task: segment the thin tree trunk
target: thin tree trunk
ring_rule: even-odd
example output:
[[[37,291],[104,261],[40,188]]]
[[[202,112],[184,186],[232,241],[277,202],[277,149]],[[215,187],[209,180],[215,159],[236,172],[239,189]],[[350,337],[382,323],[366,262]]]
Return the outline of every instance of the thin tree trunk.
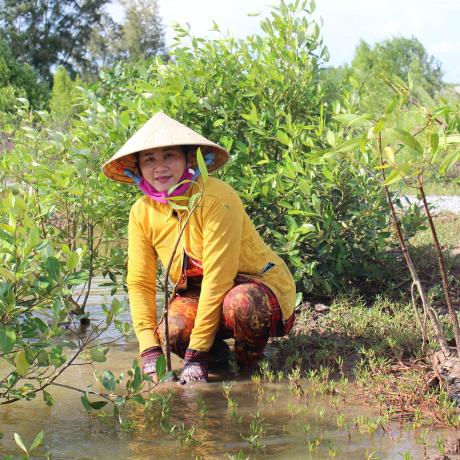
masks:
[[[450,294],[445,265],[444,257],[442,253],[436,230],[433,221],[428,205],[423,186],[419,180],[419,189],[429,224],[436,251],[437,259],[440,271],[443,289],[446,302],[454,333],[456,345],[457,357],[460,357],[460,329],[457,315],[453,308]]]
[[[385,193],[396,232],[399,241],[400,247],[405,259],[415,286],[416,286],[420,296],[424,310],[430,318],[439,344],[443,352],[446,357],[450,356],[450,352],[441,325],[437,319],[428,299],[412,260],[403,237],[396,213],[389,191],[388,186],[384,185]],[[381,141],[381,132],[378,139],[381,165],[384,166]],[[385,183],[385,171],[382,167],[382,174],[383,180]]]

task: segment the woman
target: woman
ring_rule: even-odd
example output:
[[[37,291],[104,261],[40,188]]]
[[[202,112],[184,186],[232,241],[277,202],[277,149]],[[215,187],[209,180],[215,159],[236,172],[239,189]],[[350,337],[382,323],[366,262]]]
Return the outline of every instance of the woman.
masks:
[[[209,359],[226,347],[224,338],[235,337],[235,357],[241,365],[248,365],[260,359],[269,337],[285,335],[291,328],[294,320],[295,284],[283,260],[264,244],[245,211],[237,194],[230,186],[211,176],[206,183],[191,168],[197,169],[196,151],[198,147],[206,154],[209,173],[224,165],[230,156],[226,150],[164,114],[159,112],[128,140],[124,146],[102,167],[106,177],[124,183],[136,183],[144,194],[132,207],[129,220],[128,275],[128,287],[133,325],[139,344],[144,371],[154,377],[156,360],[162,355],[163,329],[157,327],[156,306],[156,283],[157,259],[167,266],[180,231],[186,218],[186,211],[177,211],[170,205],[172,196],[191,196],[203,189],[203,194],[198,206],[189,219],[172,262],[170,277],[177,289],[169,307],[169,325],[171,349],[185,360],[179,382],[183,384],[192,381],[207,381]],[[176,184],[180,185],[167,194]]]

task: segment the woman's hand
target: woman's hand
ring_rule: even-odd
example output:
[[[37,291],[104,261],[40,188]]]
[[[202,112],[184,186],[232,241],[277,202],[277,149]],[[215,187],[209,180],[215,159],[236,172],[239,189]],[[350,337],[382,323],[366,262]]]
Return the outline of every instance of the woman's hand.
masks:
[[[144,373],[149,375],[155,383],[158,383],[158,378],[156,372],[156,362],[159,357],[163,355],[162,349],[159,345],[155,347],[152,347],[145,350],[141,353],[142,363],[142,369]]]
[[[179,379],[179,383],[183,385],[189,382],[207,382],[208,376],[208,352],[203,352],[196,350],[188,348],[185,355],[183,369],[181,375]]]

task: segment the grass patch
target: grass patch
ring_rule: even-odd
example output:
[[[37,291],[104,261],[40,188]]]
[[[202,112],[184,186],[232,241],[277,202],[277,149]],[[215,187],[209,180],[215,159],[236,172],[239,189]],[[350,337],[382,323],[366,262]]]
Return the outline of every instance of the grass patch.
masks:
[[[330,375],[341,374],[354,381],[363,401],[379,406],[382,414],[409,420],[416,426],[431,424],[460,427],[460,419],[455,404],[437,384],[431,369],[431,353],[439,348],[433,340],[424,345],[410,298],[411,279],[399,250],[395,252],[382,274],[388,286],[386,295],[362,296],[355,294],[338,296],[326,312],[318,313],[310,303],[305,303],[299,313],[295,327],[288,338],[281,338],[273,341],[270,362],[273,369],[286,371],[297,367],[307,375],[313,371],[330,370]],[[442,322],[447,323],[437,263],[429,229],[418,233],[411,241],[410,251],[425,286]],[[442,214],[435,217],[435,223],[446,260],[454,305],[460,305],[460,240],[460,215]],[[434,334],[428,322],[427,329],[429,338]],[[447,337],[452,336],[452,332],[446,327]]]
[[[424,187],[425,192],[427,196],[453,196],[460,195],[460,183],[453,180],[451,181],[434,181],[427,183]],[[411,195],[417,195],[417,189],[415,188],[403,185],[402,187],[395,187],[395,191],[399,191],[401,193]]]

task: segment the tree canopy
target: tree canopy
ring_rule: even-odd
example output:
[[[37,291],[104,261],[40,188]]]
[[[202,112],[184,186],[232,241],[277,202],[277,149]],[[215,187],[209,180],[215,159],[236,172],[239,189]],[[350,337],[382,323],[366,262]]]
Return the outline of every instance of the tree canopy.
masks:
[[[77,71],[88,63],[87,44],[90,38],[92,29],[100,22],[103,7],[109,0],[82,0],[78,2],[71,0],[0,0],[0,25],[3,37],[9,42],[13,55],[24,62],[33,66],[44,79],[51,81],[52,66],[62,65],[71,71]]]
[[[108,14],[104,14],[100,23],[93,30],[88,50],[93,59],[92,67],[104,67],[112,65],[117,61],[123,60],[136,61],[152,57],[164,51],[164,30],[159,11],[157,0],[121,0],[119,4],[123,5],[125,15],[121,24],[117,23]]]
[[[377,44],[373,47],[364,41],[360,42],[356,49],[355,55],[347,72],[356,88],[359,88],[360,98],[360,108],[366,111],[372,110],[377,111],[385,106],[394,93],[387,83],[389,79],[396,77],[406,82],[410,79],[414,82],[419,90],[432,98],[443,86],[441,64],[434,57],[429,55],[420,41],[416,37],[409,38],[399,37],[385,40]]]
[[[15,109],[15,99],[18,97],[26,97],[33,106],[38,107],[42,105],[47,99],[48,91],[46,85],[39,81],[39,77],[36,71],[30,65],[18,62],[12,52],[8,42],[0,36],[0,112],[13,112]]]

